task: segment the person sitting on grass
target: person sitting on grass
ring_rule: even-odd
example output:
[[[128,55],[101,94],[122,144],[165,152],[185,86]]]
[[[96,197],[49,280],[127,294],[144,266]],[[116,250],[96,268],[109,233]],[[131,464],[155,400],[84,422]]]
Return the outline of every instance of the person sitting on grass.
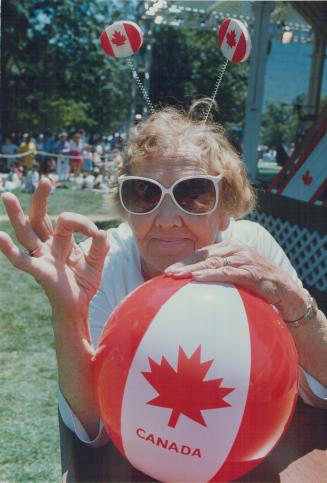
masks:
[[[30,194],[34,193],[37,188],[40,178],[39,169],[40,171],[40,166],[38,162],[34,161],[32,165],[32,168],[28,171],[23,184],[22,191],[25,193],[30,193]]]

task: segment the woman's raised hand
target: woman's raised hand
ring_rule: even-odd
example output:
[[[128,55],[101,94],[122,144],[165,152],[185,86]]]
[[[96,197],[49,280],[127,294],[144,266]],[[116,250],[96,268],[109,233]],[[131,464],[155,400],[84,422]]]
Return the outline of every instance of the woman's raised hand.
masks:
[[[85,319],[90,301],[96,292],[100,282],[105,258],[109,248],[106,232],[97,229],[96,225],[85,216],[69,212],[62,213],[58,218],[54,229],[47,211],[47,202],[51,187],[50,181],[42,178],[32,199],[28,218],[24,213],[16,196],[10,193],[5,193],[2,197],[7,213],[16,235],[17,239],[24,249],[20,249],[5,232],[0,232],[0,248],[4,254],[14,266],[32,275],[44,289],[52,306],[53,318],[58,321],[75,320]],[[92,238],[89,249],[84,253],[76,243],[73,235],[75,231]]]

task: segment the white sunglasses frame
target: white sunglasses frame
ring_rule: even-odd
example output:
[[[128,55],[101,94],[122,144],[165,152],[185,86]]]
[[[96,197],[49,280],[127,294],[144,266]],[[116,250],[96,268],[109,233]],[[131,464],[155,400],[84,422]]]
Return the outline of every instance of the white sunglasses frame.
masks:
[[[168,188],[164,186],[156,180],[149,178],[137,176],[122,175],[118,177],[119,193],[120,200],[122,205],[126,212],[134,215],[141,216],[152,214],[156,210],[159,208],[166,194],[169,194],[172,200],[179,210],[183,212],[188,215],[195,216],[200,216],[207,215],[213,212],[216,208],[218,204],[219,198],[219,184],[224,175],[221,174],[216,176],[208,175],[203,175],[189,176],[181,178],[177,180]],[[174,196],[173,191],[174,187],[180,182],[192,179],[207,179],[212,181],[214,185],[216,194],[216,200],[213,208],[206,212],[202,213],[192,213],[186,210],[180,206]],[[161,197],[157,205],[151,210],[145,213],[140,213],[134,212],[126,208],[122,198],[122,188],[123,182],[132,179],[141,180],[145,181],[149,181],[160,187],[161,191]]]

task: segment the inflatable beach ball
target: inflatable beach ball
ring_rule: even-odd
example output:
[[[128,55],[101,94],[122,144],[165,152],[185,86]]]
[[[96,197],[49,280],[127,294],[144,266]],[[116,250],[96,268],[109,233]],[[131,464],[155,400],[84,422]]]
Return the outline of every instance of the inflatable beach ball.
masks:
[[[174,280],[162,275],[145,283],[133,292],[117,307],[105,327],[94,362],[94,384],[102,418],[112,441],[131,464],[142,472],[159,481],[184,482],[226,481],[239,477],[261,462],[280,440],[292,416],[297,397],[298,375],[296,350],[288,330],[274,309],[261,299],[235,286],[211,283],[199,283],[189,280]]]

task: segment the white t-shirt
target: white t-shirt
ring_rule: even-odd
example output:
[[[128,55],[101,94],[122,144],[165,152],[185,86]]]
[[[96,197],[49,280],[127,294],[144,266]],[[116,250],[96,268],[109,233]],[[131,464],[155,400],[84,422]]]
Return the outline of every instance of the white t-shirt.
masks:
[[[117,228],[108,230],[108,236],[110,244],[110,250],[105,262],[102,278],[98,291],[90,304],[89,316],[91,336],[95,348],[97,347],[104,325],[115,308],[124,298],[128,294],[143,283],[144,279],[141,272],[141,265],[140,254],[131,229],[127,223],[123,223]],[[238,242],[252,247],[286,272],[301,285],[296,272],[283,250],[265,228],[257,223],[246,220],[231,221],[227,230],[220,233],[217,242],[228,239],[232,239]],[[107,441],[108,437],[101,421],[100,424],[99,435],[92,441],[60,392],[59,393],[59,409],[64,422],[78,437],[82,441],[91,446],[100,446]],[[313,405],[317,399],[322,400],[321,405],[327,404],[327,389],[301,369],[301,377],[300,394],[304,401]],[[89,240],[82,245],[86,249],[89,245]]]

